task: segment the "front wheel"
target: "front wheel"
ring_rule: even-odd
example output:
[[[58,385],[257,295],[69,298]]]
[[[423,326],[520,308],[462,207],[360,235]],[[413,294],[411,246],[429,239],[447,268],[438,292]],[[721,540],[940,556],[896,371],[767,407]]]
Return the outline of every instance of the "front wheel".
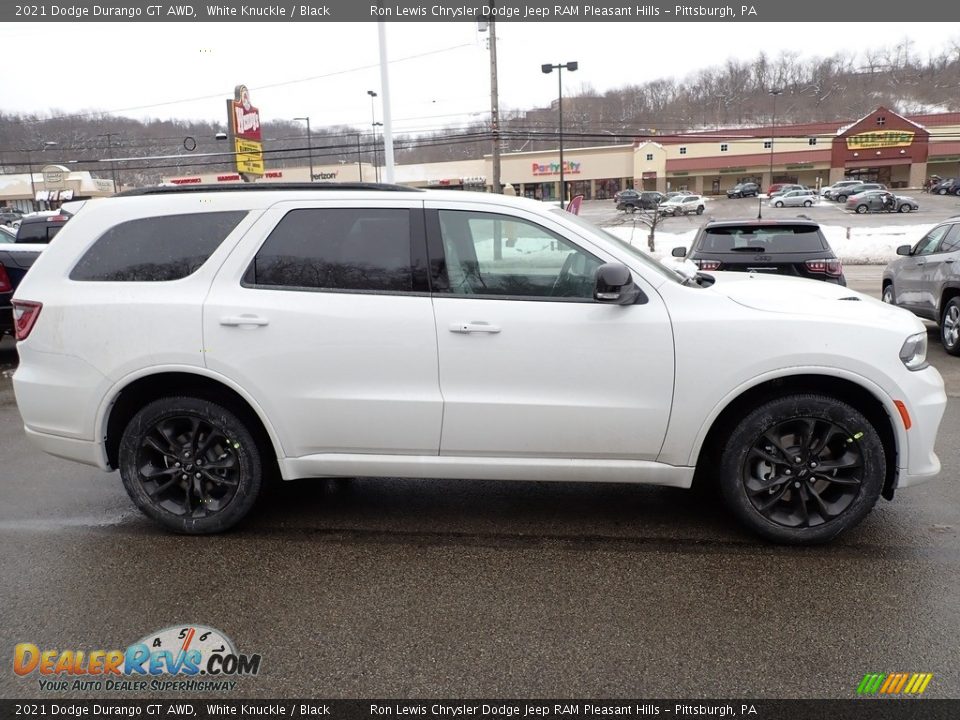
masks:
[[[698,206],[696,212],[697,215],[702,215],[704,211],[704,206],[700,205],[702,206]]]
[[[811,207],[812,207],[812,201],[806,200],[808,201],[804,201],[803,205],[808,208]]]
[[[938,194],[942,196],[946,195],[947,194],[947,190],[943,188],[942,188],[938,190]]]
[[[133,501],[147,516],[174,532],[186,534],[209,534],[225,531],[245,517],[257,500],[262,484],[261,450],[246,423],[229,410],[213,402],[193,397],[171,397],[159,399],[147,405],[132,418],[122,435],[119,452],[119,469],[124,486]]]
[[[908,213],[913,209],[908,205],[901,205],[898,209],[899,214],[900,213]]]
[[[943,346],[947,353],[954,356],[960,356],[960,297],[954,297],[948,302],[943,311],[940,324],[941,340]]]
[[[895,304],[894,293],[893,287],[892,283],[889,283],[883,287],[882,298],[882,302],[889,304]]]
[[[885,452],[878,433],[869,420],[854,407],[834,397],[810,394],[796,394],[770,401],[758,407],[741,420],[730,436],[720,460],[720,486],[728,507],[751,530],[773,541],[788,544],[814,544],[826,542],[859,523],[872,509],[882,490],[886,471]]]
[[[844,195],[839,195],[835,198],[837,202],[845,202],[848,196]]]
[[[774,206],[778,208],[782,208],[784,207],[784,203],[781,201],[776,201],[774,204]]]

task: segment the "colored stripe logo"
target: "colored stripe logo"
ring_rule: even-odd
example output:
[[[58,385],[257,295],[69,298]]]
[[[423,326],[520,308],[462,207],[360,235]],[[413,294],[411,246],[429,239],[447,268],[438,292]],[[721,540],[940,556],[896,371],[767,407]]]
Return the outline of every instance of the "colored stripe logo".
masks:
[[[932,673],[893,673],[889,674],[877,673],[868,673],[863,678],[856,691],[858,695],[918,695],[922,694],[930,683],[933,677]]]

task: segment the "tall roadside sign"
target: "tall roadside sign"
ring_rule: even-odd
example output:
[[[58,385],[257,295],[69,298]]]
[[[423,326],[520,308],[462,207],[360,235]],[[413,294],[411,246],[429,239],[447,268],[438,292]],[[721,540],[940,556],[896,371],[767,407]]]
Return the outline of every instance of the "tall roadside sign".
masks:
[[[234,92],[234,99],[227,99],[228,125],[231,131],[230,138],[234,148],[235,168],[247,183],[264,176],[263,146],[259,110],[251,104],[248,90],[245,85],[236,85]]]

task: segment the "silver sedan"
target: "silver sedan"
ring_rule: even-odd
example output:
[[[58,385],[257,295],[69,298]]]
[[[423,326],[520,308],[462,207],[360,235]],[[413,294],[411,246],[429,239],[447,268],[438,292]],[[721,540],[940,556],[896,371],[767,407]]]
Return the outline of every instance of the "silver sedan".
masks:
[[[815,191],[811,190],[792,190],[779,196],[772,198],[769,204],[773,207],[810,207],[818,200]]]

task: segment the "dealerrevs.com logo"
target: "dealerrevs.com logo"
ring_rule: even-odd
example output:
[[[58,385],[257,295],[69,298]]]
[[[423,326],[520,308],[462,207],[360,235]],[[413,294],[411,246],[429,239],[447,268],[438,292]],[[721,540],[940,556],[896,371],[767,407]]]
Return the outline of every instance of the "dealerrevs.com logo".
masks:
[[[146,636],[122,650],[77,650],[43,649],[32,643],[20,643],[15,646],[13,668],[16,675],[23,677],[38,676],[39,689],[45,691],[227,691],[235,689],[238,677],[255,676],[260,672],[261,654],[239,654],[233,643],[225,634],[211,627],[185,624],[166,628]]]

